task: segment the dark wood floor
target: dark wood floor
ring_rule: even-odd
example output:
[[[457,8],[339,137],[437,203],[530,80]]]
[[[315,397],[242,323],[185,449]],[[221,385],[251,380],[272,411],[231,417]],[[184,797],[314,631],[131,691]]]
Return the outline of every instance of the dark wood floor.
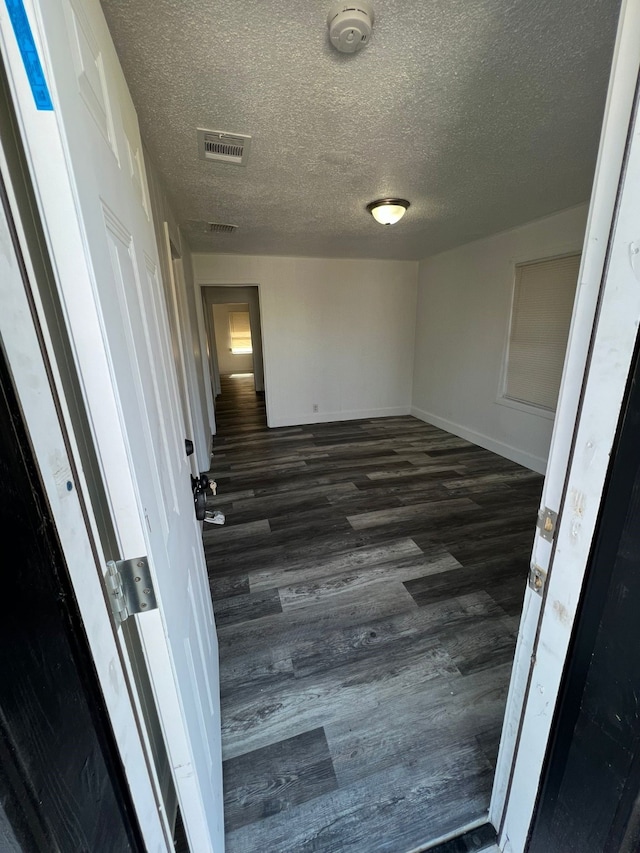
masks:
[[[225,527],[207,526],[204,536],[220,645],[227,853],[302,853],[405,853],[486,815],[542,478],[498,456],[409,416],[266,430],[263,400],[254,393],[251,376],[233,380],[223,377],[223,394],[218,400],[213,470],[220,491],[212,505],[226,513]]]

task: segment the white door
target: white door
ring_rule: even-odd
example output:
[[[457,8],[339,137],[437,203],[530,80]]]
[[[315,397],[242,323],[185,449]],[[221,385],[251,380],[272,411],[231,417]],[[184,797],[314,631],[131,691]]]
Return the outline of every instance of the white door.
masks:
[[[199,852],[223,850],[222,791],[217,646],[200,532],[194,513],[184,431],[170,341],[136,116],[98,0],[31,0],[25,4],[50,90],[54,111],[36,109],[19,46],[23,31],[17,40],[3,3],[0,13],[4,57],[34,179],[102,469],[122,557],[148,556],[160,609],[136,616],[191,850]]]
[[[489,818],[499,830],[500,848],[511,853],[524,851],[544,762],[544,758],[597,517],[640,318],[640,229],[638,222],[640,195],[640,126],[634,112],[640,64],[640,4],[635,0],[623,1],[583,252],[574,312],[541,504],[558,516],[556,528],[546,538],[537,530],[531,561],[546,581],[540,591],[526,590]]]
[[[37,238],[31,219],[21,217],[27,203],[23,177],[14,155],[4,98],[0,95],[0,119],[3,129],[0,145],[0,171],[3,193],[0,209],[0,341],[9,365],[51,514],[77,601],[86,624],[92,625],[87,636],[116,744],[125,769],[126,777],[147,853],[162,853],[170,848],[170,826],[160,807],[163,787],[153,764],[149,762],[145,730],[139,725],[140,711],[128,677],[127,658],[123,657],[109,612],[105,607],[102,579],[105,558],[101,555],[97,530],[83,508],[87,489],[71,424],[73,420],[62,390],[62,380],[55,361],[47,357],[55,350],[53,338],[59,336],[38,322],[44,315],[35,281],[46,275],[35,247]]]
[[[168,281],[170,328],[173,349],[177,372],[183,416],[186,428],[186,433],[194,442],[194,455],[190,458],[196,476],[199,464],[208,470],[208,458],[209,448],[202,446],[201,431],[196,425],[197,414],[195,404],[198,399],[198,391],[193,353],[189,348],[192,338],[191,329],[184,308],[184,282],[178,279],[177,270],[182,262],[178,253],[171,240],[168,223],[164,221],[162,232],[163,245],[161,251],[165,252]]]

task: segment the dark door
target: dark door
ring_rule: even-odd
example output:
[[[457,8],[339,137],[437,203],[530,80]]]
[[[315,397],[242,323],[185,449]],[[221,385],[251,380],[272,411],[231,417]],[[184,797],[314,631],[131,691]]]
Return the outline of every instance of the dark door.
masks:
[[[530,853],[631,853],[640,849],[640,364],[637,352],[609,472],[609,478],[590,563],[571,657],[565,676],[543,785],[530,839]]]
[[[0,566],[1,609],[0,624],[0,850],[120,853],[142,849],[90,655],[64,563],[15,396],[4,355],[0,347],[0,515],[2,535]]]

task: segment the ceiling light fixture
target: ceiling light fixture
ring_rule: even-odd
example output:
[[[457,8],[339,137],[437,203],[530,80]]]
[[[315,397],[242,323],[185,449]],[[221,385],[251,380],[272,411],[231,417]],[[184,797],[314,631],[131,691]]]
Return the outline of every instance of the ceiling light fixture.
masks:
[[[385,225],[395,224],[403,217],[410,205],[408,201],[404,199],[394,198],[384,198],[372,202],[367,205],[367,209],[378,223]]]

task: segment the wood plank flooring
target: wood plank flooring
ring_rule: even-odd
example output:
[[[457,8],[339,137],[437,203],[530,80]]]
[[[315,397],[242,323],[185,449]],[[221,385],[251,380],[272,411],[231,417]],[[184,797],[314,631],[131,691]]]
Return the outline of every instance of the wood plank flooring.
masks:
[[[379,853],[408,853],[486,815],[541,486],[543,478],[466,441],[408,416],[267,430],[263,399],[253,391],[253,377],[223,378],[223,392],[216,402],[217,427],[212,474],[218,483],[218,496],[209,503],[227,514],[225,527],[206,526],[204,538],[220,648],[227,853]]]

